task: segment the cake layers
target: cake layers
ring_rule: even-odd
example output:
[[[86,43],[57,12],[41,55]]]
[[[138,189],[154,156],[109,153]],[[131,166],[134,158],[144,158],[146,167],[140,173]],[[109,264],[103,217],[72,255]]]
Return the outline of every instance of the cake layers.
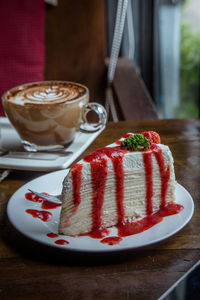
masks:
[[[151,145],[150,149],[145,151],[129,151],[115,144],[110,145],[110,146],[100,149],[86,157],[77,164],[73,166],[63,182],[62,201],[62,207],[60,220],[59,233],[67,235],[78,235],[88,233],[92,233],[93,236],[100,237],[106,233],[106,228],[113,226],[135,221],[153,214],[169,202],[175,201],[175,179],[172,156],[168,147],[161,144],[157,145],[155,144]]]

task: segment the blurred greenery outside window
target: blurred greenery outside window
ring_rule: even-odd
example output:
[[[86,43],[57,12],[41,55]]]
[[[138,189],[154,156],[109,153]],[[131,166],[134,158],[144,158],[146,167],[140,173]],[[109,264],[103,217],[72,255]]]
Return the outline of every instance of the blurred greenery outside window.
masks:
[[[155,85],[157,89],[156,97],[155,97],[159,115],[162,118],[178,118],[199,117],[200,81],[200,0],[157,0],[158,6],[157,14],[158,18],[158,35],[156,47],[156,53],[157,55],[155,61],[156,70],[155,77]]]
[[[200,86],[200,30],[197,23],[196,28],[194,28],[194,24],[189,23],[184,17],[184,12],[193,0],[187,0],[184,4],[182,8],[182,12],[183,16],[181,20],[181,33],[180,56],[180,105],[177,109],[177,117],[183,118],[188,117],[199,117],[199,108]],[[200,20],[200,11],[198,11],[199,17]]]
[[[129,0],[127,13],[120,53],[120,56],[128,57],[133,60],[147,87],[151,96],[155,102],[157,109],[160,118],[176,118],[199,117],[200,99],[200,0],[147,0]],[[107,33],[108,55],[109,57],[112,42],[115,20],[117,4],[117,0],[107,0]]]

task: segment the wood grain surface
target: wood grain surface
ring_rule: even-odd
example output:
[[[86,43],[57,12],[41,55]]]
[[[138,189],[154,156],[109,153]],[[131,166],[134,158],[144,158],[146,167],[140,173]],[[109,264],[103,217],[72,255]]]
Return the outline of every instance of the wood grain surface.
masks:
[[[15,230],[9,222],[6,213],[6,209],[9,198],[19,187],[42,174],[38,172],[18,171],[13,170],[7,179],[0,183],[0,299],[74,299],[118,300],[147,299],[156,299],[163,293],[192,266],[200,259],[200,172],[199,168],[200,162],[200,119],[186,119],[184,120],[162,120],[140,121],[130,121],[108,124],[106,129],[88,149],[83,155],[112,142],[128,132],[140,132],[146,130],[154,130],[160,133],[162,143],[169,145],[175,161],[175,170],[177,181],[187,189],[194,199],[195,209],[193,218],[182,230],[172,237],[162,242],[146,248],[109,254],[90,254],[72,253],[41,245],[28,239]]]

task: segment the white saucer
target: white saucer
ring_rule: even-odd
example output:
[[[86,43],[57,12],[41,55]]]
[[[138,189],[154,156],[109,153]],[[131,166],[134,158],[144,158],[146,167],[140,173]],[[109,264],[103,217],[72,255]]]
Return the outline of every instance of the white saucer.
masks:
[[[25,152],[21,153],[8,154],[0,156],[0,168],[13,169],[25,170],[40,171],[47,171],[47,172],[56,170],[65,169],[71,165],[89,146],[97,137],[104,129],[106,127],[102,127],[101,129],[96,132],[91,133],[77,132],[75,136],[74,140],[66,149],[66,151],[71,151],[74,153],[65,156],[53,153],[49,154],[43,153],[31,153]],[[17,133],[11,125],[8,119],[0,116],[0,148],[7,149],[23,149],[21,145],[19,137]]]
[[[51,220],[47,222],[44,222],[37,218],[34,218],[25,211],[28,209],[36,209],[41,210],[41,203],[32,202],[25,199],[25,195],[28,191],[30,189],[40,192],[46,192],[53,195],[60,194],[62,187],[62,183],[64,178],[68,172],[68,170],[60,170],[62,171],[53,172],[37,178],[26,184],[16,191],[10,199],[7,208],[8,217],[10,221],[16,229],[26,236],[40,243],[53,247],[61,248],[67,250],[75,251],[92,252],[118,251],[142,247],[159,242],[172,236],[184,227],[190,220],[193,214],[194,208],[193,200],[191,196],[184,187],[177,183],[176,192],[176,202],[184,206],[184,209],[178,214],[166,217],[161,222],[149,229],[141,233],[126,237],[124,237],[120,243],[112,246],[106,244],[102,244],[99,239],[94,239],[88,236],[74,237],[65,236],[61,235],[55,238],[49,238],[46,234],[51,232],[58,233],[58,227],[60,211],[60,207],[55,209],[49,210],[53,216]],[[64,239],[70,243],[67,245],[59,245],[54,242],[59,239]],[[110,236],[116,235],[117,231],[115,227],[111,231]]]

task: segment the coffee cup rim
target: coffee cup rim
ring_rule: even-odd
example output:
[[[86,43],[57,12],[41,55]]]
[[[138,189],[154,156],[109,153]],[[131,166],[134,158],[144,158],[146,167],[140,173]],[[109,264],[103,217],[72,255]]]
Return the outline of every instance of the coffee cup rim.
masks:
[[[36,84],[48,83],[52,82],[59,83],[68,83],[75,84],[84,88],[85,90],[85,94],[73,100],[67,101],[61,103],[69,104],[74,103],[80,101],[87,95],[89,95],[89,89],[84,85],[80,83],[74,81],[60,80],[46,80],[42,81],[30,82],[18,85],[11,88],[4,92],[1,97],[3,101],[4,100],[9,100],[6,97],[7,94],[13,90],[18,88],[22,86],[28,86]],[[35,103],[36,105],[38,104],[36,103]]]

